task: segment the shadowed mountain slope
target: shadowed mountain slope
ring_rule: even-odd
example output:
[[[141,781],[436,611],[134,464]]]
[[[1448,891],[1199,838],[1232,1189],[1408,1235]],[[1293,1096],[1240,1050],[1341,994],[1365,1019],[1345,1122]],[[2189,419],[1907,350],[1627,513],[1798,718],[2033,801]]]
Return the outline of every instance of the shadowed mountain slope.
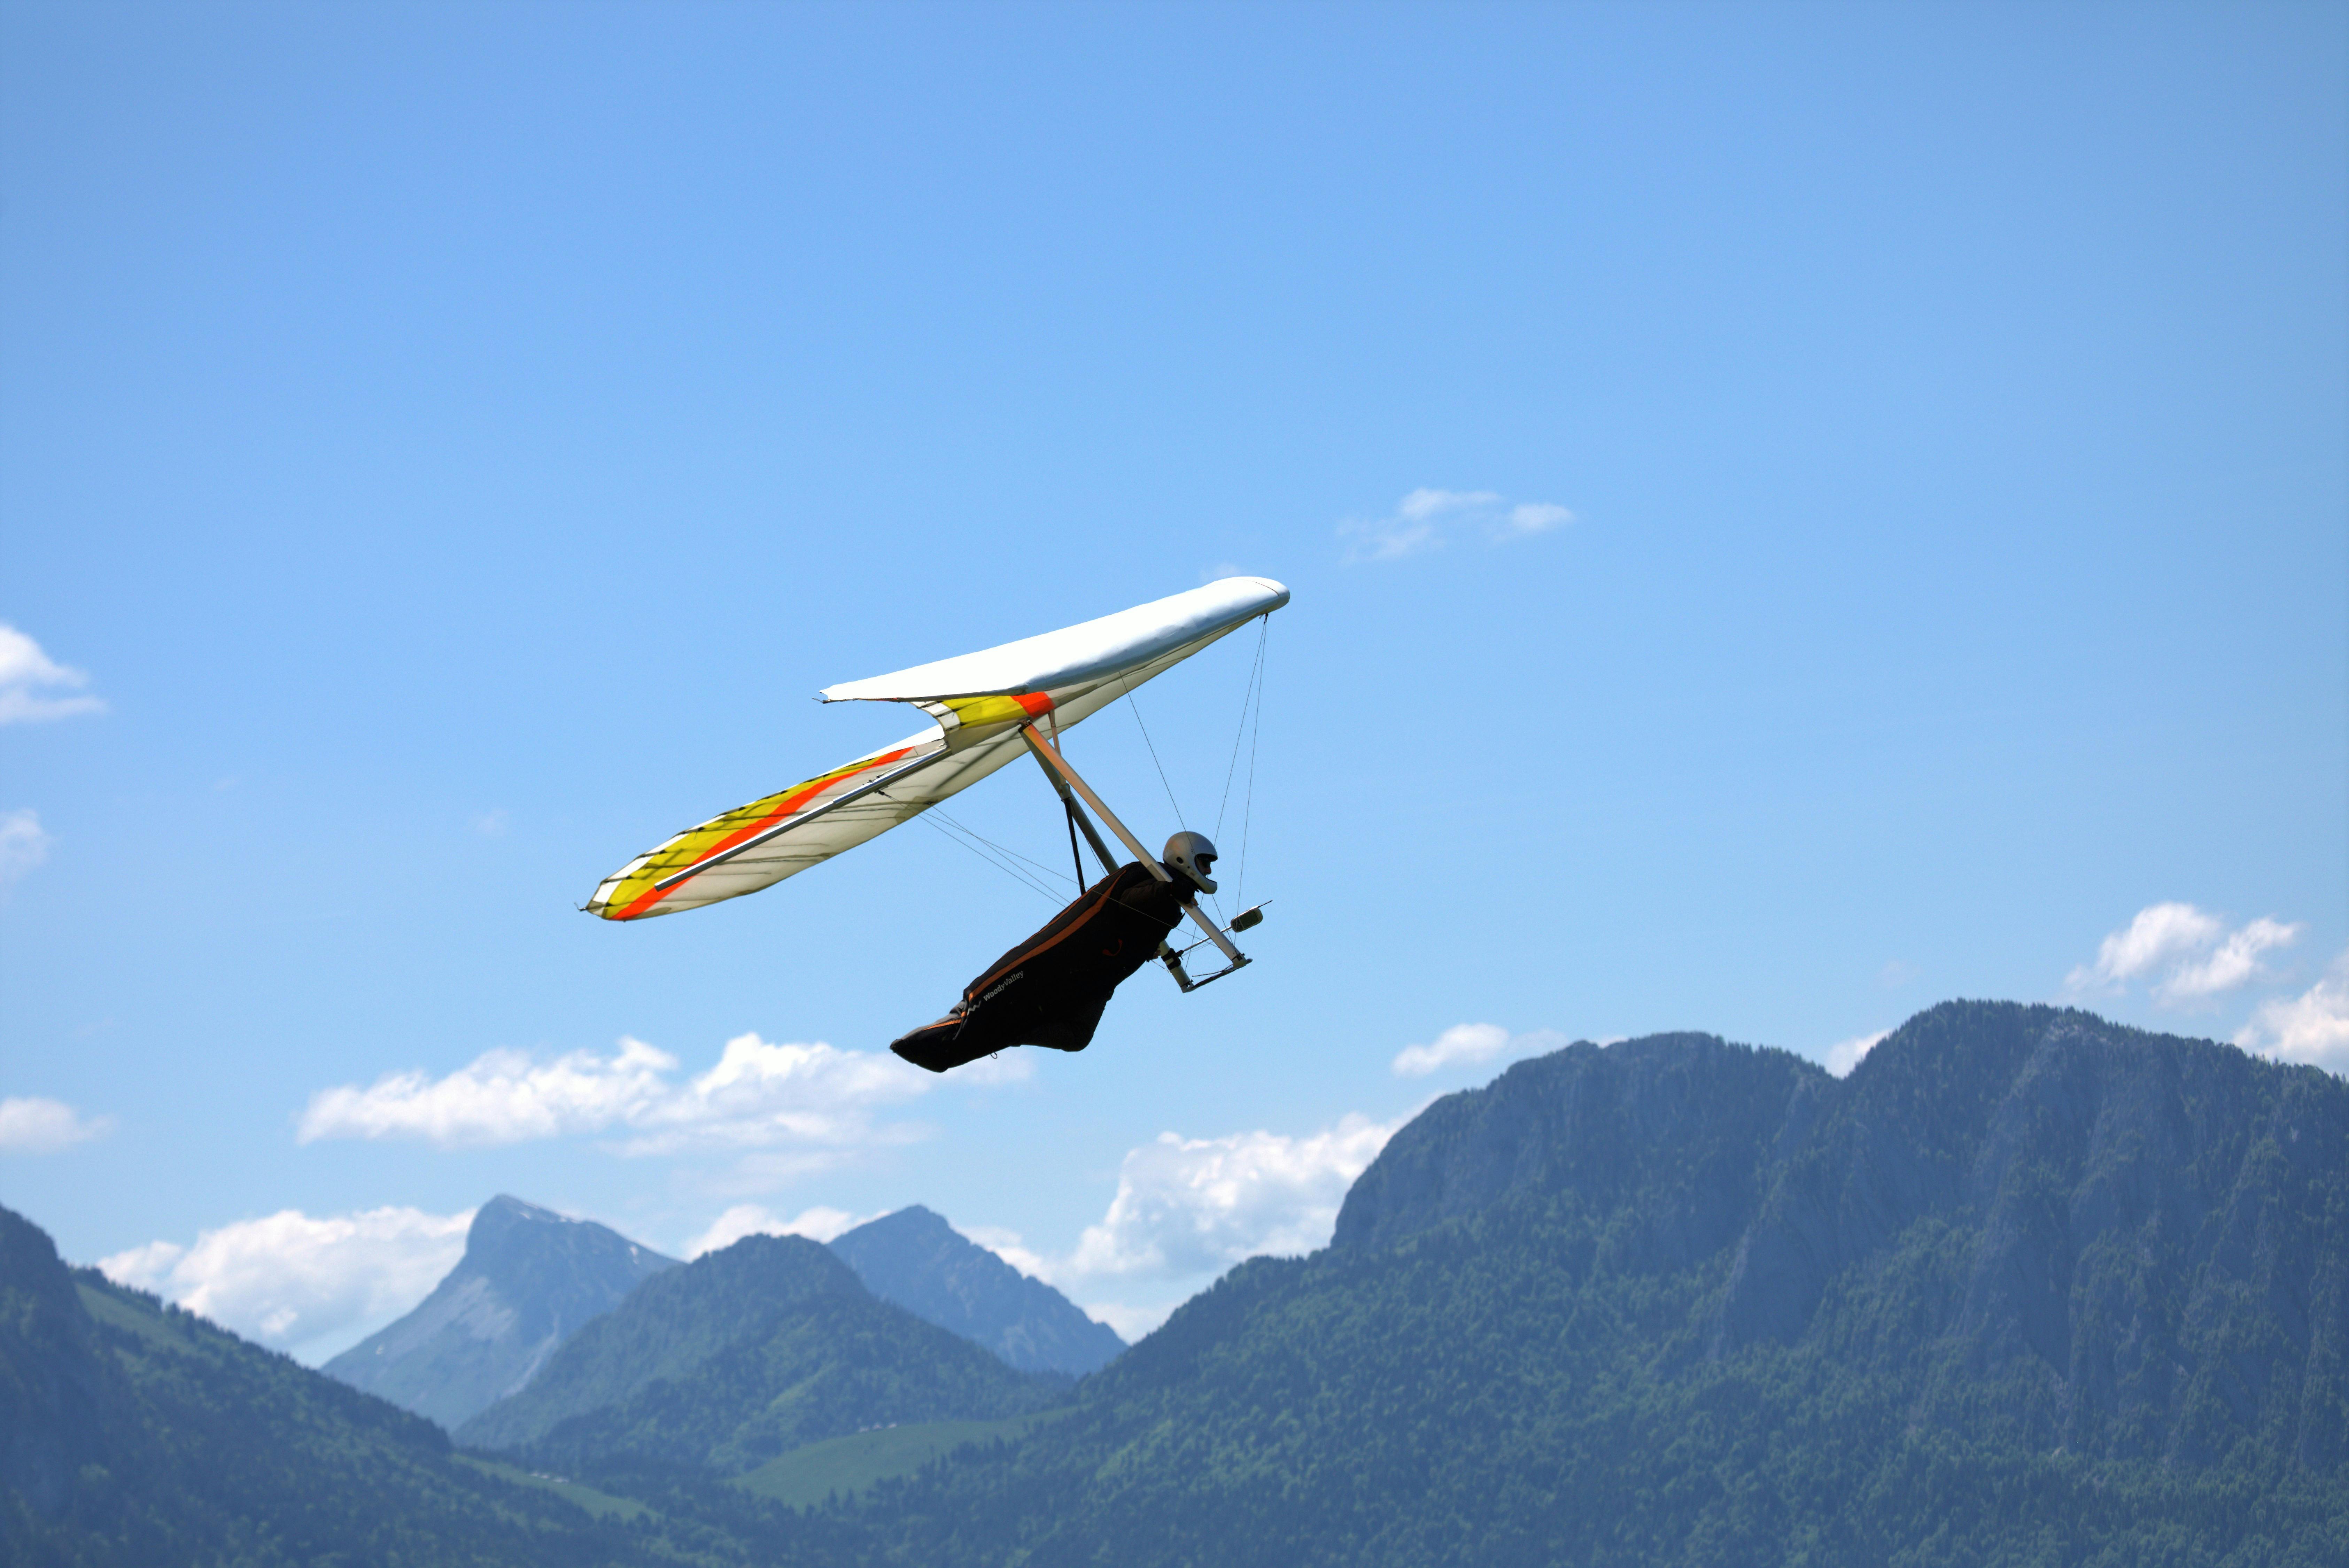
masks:
[[[2071,1010],[1954,1003],[1920,1014],[1838,1081],[1794,1057],[1687,1035],[1567,1048],[1435,1105],[1398,1133],[1349,1195],[1331,1247],[1309,1258],[1246,1263],[1082,1387],[1075,1410],[1016,1446],[957,1455],[918,1479],[884,1483],[868,1507],[909,1562],[1315,1563],[2313,1563],[2349,1561],[2349,1468],[2343,1452],[2349,1287],[2349,1084],[2211,1043],[2137,1033]]]
[[[677,1264],[595,1222],[574,1221],[502,1194],[481,1206],[471,1225],[464,1257],[425,1301],[406,1315],[325,1365],[324,1372],[451,1428],[529,1383],[552,1353],[585,1323],[614,1308],[638,1283]]]
[[[967,1240],[936,1213],[915,1204],[837,1236],[829,1245],[875,1295],[986,1347],[1016,1369],[1082,1375],[1097,1370],[1126,1347],[1114,1331],[1091,1318],[1055,1289],[1019,1272],[993,1253]]]
[[[646,1468],[737,1474],[804,1443],[896,1422],[999,1418],[1037,1409],[1065,1396],[1066,1377],[1017,1372],[978,1346],[873,1296],[846,1264],[820,1244],[801,1238],[755,1235],[647,1282],[612,1313],[591,1323],[556,1353],[532,1385],[463,1425],[457,1436],[470,1446],[516,1452],[532,1462],[590,1473]]]
[[[326,1563],[625,1564],[663,1562],[638,1540],[539,1490],[503,1483],[455,1455],[440,1428],[88,1271],[68,1271],[39,1229],[0,1209],[0,1563],[137,1568],[175,1563],[306,1564]]]

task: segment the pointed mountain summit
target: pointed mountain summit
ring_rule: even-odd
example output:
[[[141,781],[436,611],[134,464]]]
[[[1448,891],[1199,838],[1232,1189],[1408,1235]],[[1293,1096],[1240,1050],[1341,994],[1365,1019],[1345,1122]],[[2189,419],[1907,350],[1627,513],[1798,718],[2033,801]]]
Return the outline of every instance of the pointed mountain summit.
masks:
[[[999,1256],[965,1238],[934,1212],[916,1204],[847,1232],[829,1244],[874,1294],[992,1351],[1014,1368],[1082,1376],[1101,1368],[1126,1347],[1113,1330],[1090,1317],[1057,1290],[1021,1273]]]
[[[641,1281],[677,1266],[676,1260],[658,1254],[595,1222],[574,1220],[502,1194],[481,1207],[471,1224],[463,1258],[426,1300],[409,1314],[326,1364],[324,1372],[452,1429],[531,1381],[551,1355],[588,1322],[610,1311]]]

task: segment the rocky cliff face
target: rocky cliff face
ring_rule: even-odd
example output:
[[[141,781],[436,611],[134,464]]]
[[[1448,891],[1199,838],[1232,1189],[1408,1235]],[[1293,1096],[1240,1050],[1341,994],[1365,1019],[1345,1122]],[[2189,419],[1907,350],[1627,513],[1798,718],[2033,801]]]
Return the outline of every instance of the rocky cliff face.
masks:
[[[1716,1350],[1828,1334],[1871,1345],[1896,1329],[1888,1303],[1929,1304],[1934,1375],[1920,1415],[1951,1420],[1983,1398],[2038,1442],[2093,1454],[2208,1462],[2247,1436],[2324,1470],[2345,1456],[2344,1356],[2349,1353],[2349,1087],[2316,1070],[2261,1063],[2227,1046],[2140,1034],[2071,1011],[1954,1003],[1922,1015],[1866,1057],[1803,1138],[1771,1165],[1764,1211],[1741,1238],[1713,1329]]]
[[[1836,1087],[1823,1070],[1786,1052],[1733,1046],[1706,1035],[1671,1034],[1602,1047],[1585,1043],[1514,1067],[1485,1088],[1445,1097],[1397,1133],[1350,1191],[1336,1225],[1333,1245],[1351,1249],[1381,1247],[1506,1202],[1564,1197],[1589,1212],[1625,1212],[1613,1245],[1618,1264],[1656,1273],[1687,1268],[1735,1242],[1760,1210],[1770,1158],[1791,1129],[1806,1125],[1817,1100]]]
[[[1444,1099],[1398,1134],[1350,1194],[1335,1232],[1338,1249],[1377,1249],[1515,1202],[1549,1202],[1603,1217],[1590,1266],[1620,1273],[1717,1268],[1692,1346],[1714,1360],[1762,1344],[1819,1346],[1851,1364],[1920,1373],[1916,1418],[1929,1424],[2003,1423],[2043,1449],[2202,1462],[2251,1437],[2325,1470],[2349,1453],[2349,1087],[2314,1069],[2275,1067],[2224,1045],[2134,1032],[2074,1010],[1953,1002],[1919,1016],[1878,1046],[1841,1082],[1791,1057],[1687,1035],[1568,1049],[1515,1067],[1489,1087]]]
[[[916,1204],[850,1231],[829,1244],[874,1295],[991,1350],[1013,1368],[1082,1375],[1098,1369],[1125,1348],[1113,1330],[1092,1319],[1054,1288],[1020,1273],[996,1254],[970,1242],[928,1209]]]
[[[326,1373],[451,1428],[530,1383],[554,1351],[588,1322],[612,1310],[638,1283],[676,1266],[676,1261],[642,1247],[601,1224],[572,1219],[502,1195],[484,1204],[473,1219],[463,1258],[429,1297],[409,1315],[325,1365]]]

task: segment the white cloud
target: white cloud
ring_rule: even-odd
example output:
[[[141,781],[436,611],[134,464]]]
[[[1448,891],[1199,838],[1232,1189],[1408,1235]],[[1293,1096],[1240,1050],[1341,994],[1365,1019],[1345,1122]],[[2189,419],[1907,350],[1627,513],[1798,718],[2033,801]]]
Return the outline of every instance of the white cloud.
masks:
[[[113,1121],[108,1117],[85,1118],[68,1104],[42,1097],[0,1099],[0,1153],[51,1153],[101,1136],[110,1130]]]
[[[688,1243],[684,1254],[688,1260],[719,1250],[752,1234],[795,1235],[824,1243],[879,1215],[854,1215],[841,1210],[822,1206],[809,1207],[792,1219],[783,1219],[755,1203],[742,1203],[728,1208],[704,1232]]]
[[[1301,1254],[1327,1244],[1346,1191],[1398,1127],[1351,1115],[1320,1132],[1293,1138],[1261,1130],[1190,1140],[1170,1131],[1126,1153],[1116,1191],[1102,1222],[1085,1229],[1075,1250],[1064,1256],[1044,1255],[1026,1246],[1017,1232],[984,1226],[962,1226],[963,1233],[1020,1271],[1065,1291],[1084,1311],[1131,1342],[1152,1331],[1210,1277],[1251,1256]],[[1103,1299],[1103,1290],[1115,1290],[1121,1299]]]
[[[2066,989],[2075,995],[2120,991],[2132,982],[2146,981],[2155,1000],[2167,1006],[2200,1001],[2261,977],[2261,954],[2292,943],[2304,928],[2262,917],[2230,932],[2220,919],[2189,903],[2171,902],[2147,906],[2124,928],[2104,938],[2094,964],[2076,967],[2066,976]]]
[[[1102,1222],[1087,1228],[1068,1255],[1044,1254],[1026,1245],[1019,1232],[996,1227],[958,1223],[961,1233],[1022,1273],[1061,1289],[1085,1311],[1131,1342],[1154,1330],[1207,1280],[1251,1256],[1302,1254],[1327,1244],[1345,1193],[1405,1119],[1384,1125],[1350,1114],[1330,1128],[1297,1138],[1260,1130],[1194,1140],[1170,1132],[1126,1152],[1116,1191]],[[1121,1299],[1103,1299],[1103,1290],[1115,1290]]]
[[[0,624],[0,724],[43,721],[104,710],[105,703],[95,696],[61,694],[78,693],[88,683],[86,673],[53,663],[32,637],[5,624]]]
[[[30,809],[18,809],[0,814],[0,886],[16,880],[43,862],[53,840],[42,827],[36,812]]]
[[[2210,944],[2223,928],[2217,919],[2187,903],[2165,903],[2141,909],[2128,926],[2104,938],[2095,965],[2075,969],[2066,980],[2075,990],[2122,984]]]
[[[304,1143],[332,1138],[420,1138],[447,1147],[490,1145],[596,1131],[640,1114],[675,1092],[663,1075],[678,1068],[677,1058],[640,1041],[624,1037],[609,1058],[583,1049],[541,1063],[521,1051],[496,1049],[437,1081],[419,1072],[388,1075],[367,1089],[347,1085],[314,1094],[301,1119],[297,1138]]]
[[[1550,503],[1519,503],[1509,510],[1506,521],[1506,531],[1510,535],[1521,536],[1547,531],[1574,521],[1574,514],[1567,508]]]
[[[1079,1304],[1087,1315],[1110,1326],[1129,1346],[1158,1329],[1195,1292],[1160,1297],[1146,1304],[1101,1302]]]
[[[119,1283],[151,1291],[240,1334],[282,1349],[314,1345],[331,1336],[353,1337],[409,1311],[460,1259],[472,1212],[439,1216],[410,1208],[387,1207],[343,1215],[313,1218],[295,1209],[200,1233],[191,1248],[160,1240],[101,1259],[98,1269]]]
[[[1847,1076],[1866,1056],[1892,1031],[1885,1030],[1840,1041],[1829,1047],[1824,1056],[1823,1064],[1831,1074],[1838,1078]]]
[[[370,1087],[343,1086],[316,1093],[300,1118],[298,1136],[303,1143],[331,1138],[412,1138],[454,1148],[608,1132],[624,1134],[610,1147],[626,1156],[673,1154],[700,1150],[760,1150],[785,1144],[834,1149],[902,1137],[902,1130],[873,1127],[874,1109],[924,1093],[937,1080],[885,1053],[843,1051],[823,1042],[772,1044],[746,1033],[727,1042],[719,1064],[696,1078],[677,1082],[678,1057],[641,1041],[624,1037],[610,1057],[583,1050],[544,1060],[513,1050],[495,1050],[436,1080],[420,1072],[388,1075]],[[812,1167],[803,1154],[783,1157],[785,1176]]]
[[[2261,1006],[2251,1023],[2235,1036],[2235,1042],[2246,1049],[2281,1060],[2313,1064],[2340,1075],[2349,1076],[2349,952],[2344,952],[2318,983],[2298,997],[2271,1000]]]
[[[1003,1228],[974,1225],[957,1227],[967,1239],[996,1254],[1019,1272],[1040,1279],[1045,1278],[1050,1266],[1048,1259],[1023,1245],[1019,1233]]]
[[[1465,531],[1481,531],[1495,542],[1547,532],[1574,521],[1574,514],[1563,506],[1537,500],[1511,504],[1506,497],[1489,490],[1454,491],[1421,487],[1403,496],[1392,514],[1379,519],[1351,519],[1339,525],[1339,535],[1347,542],[1346,559],[1350,562],[1394,560],[1440,547],[1450,538]]]
[[[2292,944],[2303,927],[2261,917],[2228,934],[2212,953],[2196,961],[2180,965],[2163,981],[2158,994],[2168,1001],[2196,999],[2239,987],[2263,974],[2258,961],[2262,953]]]
[[[1297,1139],[1261,1130],[1190,1140],[1170,1131],[1126,1153],[1116,1192],[1102,1222],[1086,1228],[1073,1254],[1049,1270],[1052,1280],[1133,1275],[1170,1277],[1217,1272],[1253,1255],[1304,1253],[1327,1243],[1346,1191],[1391,1138],[1394,1127],[1351,1114],[1331,1128]]]
[[[1526,1056],[1557,1049],[1568,1043],[1564,1036],[1546,1029],[1516,1036],[1495,1025],[1465,1022],[1446,1029],[1432,1044],[1406,1046],[1392,1061],[1392,1071],[1397,1076],[1423,1076],[1458,1063],[1482,1064],[1503,1055]]]

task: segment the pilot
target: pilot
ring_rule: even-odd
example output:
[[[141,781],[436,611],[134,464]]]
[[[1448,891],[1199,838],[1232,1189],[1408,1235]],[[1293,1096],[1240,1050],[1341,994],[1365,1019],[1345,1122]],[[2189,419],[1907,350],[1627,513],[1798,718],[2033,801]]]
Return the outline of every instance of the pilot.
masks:
[[[892,1042],[893,1053],[932,1072],[943,1072],[1012,1045],[1035,1045],[1071,1052],[1086,1049],[1115,986],[1166,948],[1164,941],[1182,918],[1185,901],[1217,892],[1210,872],[1217,851],[1205,835],[1186,830],[1171,837],[1164,849],[1163,878],[1144,861],[1129,862],[1092,886],[1035,934],[1008,952],[966,987],[961,999],[946,1016]]]

